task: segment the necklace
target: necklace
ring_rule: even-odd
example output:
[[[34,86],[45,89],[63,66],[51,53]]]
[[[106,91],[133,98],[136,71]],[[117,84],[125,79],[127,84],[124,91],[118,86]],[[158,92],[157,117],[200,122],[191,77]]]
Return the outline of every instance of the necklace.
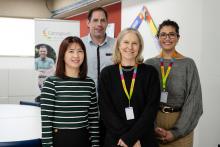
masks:
[[[122,66],[122,70],[126,72],[129,71],[131,71],[136,67],[134,66],[130,68],[123,68]]]

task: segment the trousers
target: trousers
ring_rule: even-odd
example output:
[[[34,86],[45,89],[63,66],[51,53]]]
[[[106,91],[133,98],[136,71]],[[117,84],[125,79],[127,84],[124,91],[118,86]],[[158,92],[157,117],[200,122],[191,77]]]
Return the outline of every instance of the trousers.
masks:
[[[165,113],[164,113],[160,111],[159,110],[157,116],[156,120],[157,126],[168,130],[173,127],[177,120],[178,120],[180,113],[181,112]],[[160,143],[159,146],[160,147],[193,147],[193,131],[191,132],[187,135],[172,142],[165,144]]]

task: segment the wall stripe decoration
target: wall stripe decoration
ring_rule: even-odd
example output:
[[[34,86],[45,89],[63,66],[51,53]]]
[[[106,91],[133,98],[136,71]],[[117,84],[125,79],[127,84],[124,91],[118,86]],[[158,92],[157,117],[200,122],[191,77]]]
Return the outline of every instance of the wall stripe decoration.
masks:
[[[159,51],[161,48],[158,42],[157,35],[157,30],[158,30],[148,10],[146,6],[143,6],[137,17],[135,19],[130,27],[136,29],[138,29],[142,22],[145,21],[147,22],[150,28],[151,32],[153,35],[155,43]]]

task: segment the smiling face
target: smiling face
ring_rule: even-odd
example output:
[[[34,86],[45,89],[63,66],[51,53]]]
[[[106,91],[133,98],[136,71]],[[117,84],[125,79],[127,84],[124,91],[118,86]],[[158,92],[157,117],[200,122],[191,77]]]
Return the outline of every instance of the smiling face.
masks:
[[[175,50],[175,47],[178,42],[179,38],[179,37],[174,27],[170,26],[164,26],[161,28],[158,38],[159,36],[159,41],[160,45],[164,51],[168,51]]]
[[[99,10],[95,11],[94,11],[91,16],[91,18],[92,19],[88,20],[87,24],[89,28],[90,32],[92,38],[104,38],[105,36],[106,29],[108,24],[107,19],[104,12]]]
[[[81,63],[82,65],[84,58],[84,52],[80,45],[77,43],[71,43],[68,47],[65,53],[64,58],[66,72],[67,71],[75,70],[78,71],[80,70]]]
[[[124,35],[124,36],[121,40],[121,42],[119,44],[119,50],[121,55],[122,63],[135,64],[137,55],[138,55],[140,47],[140,42],[137,36],[134,32],[128,32],[128,33]]]
[[[39,50],[39,55],[41,59],[45,59],[47,56],[47,48],[45,47],[40,47]]]

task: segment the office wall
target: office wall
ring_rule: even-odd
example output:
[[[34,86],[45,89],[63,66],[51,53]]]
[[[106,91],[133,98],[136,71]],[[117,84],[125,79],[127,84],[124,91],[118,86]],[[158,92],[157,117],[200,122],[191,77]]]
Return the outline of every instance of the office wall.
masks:
[[[218,106],[220,102],[219,96],[220,82],[220,69],[218,65],[218,60],[220,56],[219,46],[217,44],[220,40],[220,32],[218,28],[220,21],[220,11],[218,7],[220,5],[220,1],[216,0],[207,1],[203,0],[193,0],[195,1],[187,0],[177,0],[173,1],[169,0],[141,0],[137,1],[127,0],[122,0],[122,28],[129,27],[141,9],[143,5],[147,6],[157,26],[164,20],[169,18],[170,19],[177,21],[180,27],[180,33],[181,37],[176,49],[185,55],[194,59],[198,67],[199,72],[202,85],[203,98],[204,112],[196,129],[195,134],[194,147],[217,147],[220,142],[220,127],[219,129],[220,120],[219,115],[220,109]],[[144,54],[145,59],[154,56],[159,53],[152,38],[149,27],[146,22],[143,22],[139,29],[139,30],[143,36],[145,45]]]
[[[10,17],[27,18],[48,18],[52,15],[48,9],[47,9],[45,0],[0,0],[0,16],[3,17]]]
[[[217,147],[217,144],[220,144],[220,116],[219,118],[220,110],[220,106],[219,108],[220,100],[219,92],[220,90],[220,68],[219,64],[220,54],[219,44],[220,40],[220,30],[218,29],[220,25],[220,10],[219,8],[220,4],[220,0],[213,0],[209,1],[203,0],[202,23],[203,27],[202,32],[202,37],[201,60],[200,65],[201,69],[200,74],[201,76],[203,95],[204,114],[198,126],[199,130],[199,147]]]
[[[34,98],[38,96],[40,92],[38,86],[37,81],[38,81],[37,77],[38,77],[34,67],[34,57],[14,57],[0,56],[0,82],[1,80],[0,87],[0,104],[6,104],[11,103],[18,104],[20,100],[33,101],[34,101]]]
[[[40,91],[38,87],[37,72],[33,69],[0,69],[0,82],[1,80],[0,89],[0,104],[6,104],[10,103],[17,104],[22,100],[25,101],[34,101],[34,98],[38,96],[40,92]]]

